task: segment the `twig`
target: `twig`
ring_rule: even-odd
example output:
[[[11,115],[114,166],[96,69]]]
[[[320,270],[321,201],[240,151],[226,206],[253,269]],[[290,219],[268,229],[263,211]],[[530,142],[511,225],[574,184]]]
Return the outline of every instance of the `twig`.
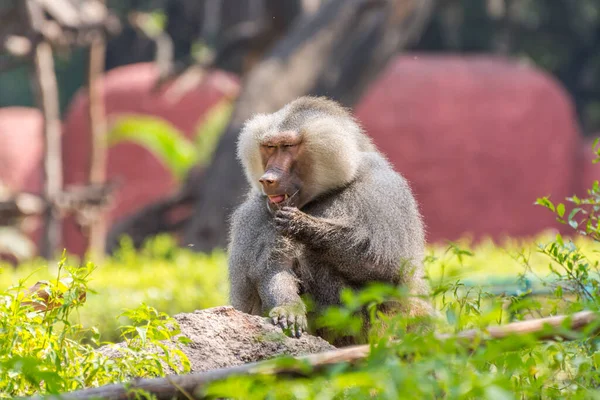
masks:
[[[46,42],[41,42],[36,46],[34,58],[36,72],[35,76],[38,89],[38,100],[44,116],[44,190],[45,198],[49,200],[50,204],[45,213],[45,223],[42,243],[40,252],[43,257],[51,259],[59,246],[61,234],[61,222],[55,209],[52,205],[62,191],[63,180],[62,173],[61,124],[59,110],[58,90],[54,68],[54,63],[52,51],[50,44]]]
[[[334,364],[345,363],[352,363],[365,359],[370,353],[370,345],[359,345],[296,358],[301,364],[281,367],[272,361],[266,361],[204,372],[178,376],[172,375],[166,378],[139,379],[127,384],[114,384],[101,387],[77,391],[60,395],[60,399],[71,399],[75,400],[96,398],[113,399],[131,399],[130,390],[143,390],[152,393],[159,399],[186,398],[181,392],[192,393],[197,397],[201,397],[200,390],[206,387],[210,383],[233,376],[260,374],[302,374],[301,365],[310,365],[312,372]],[[483,340],[499,339],[514,335],[520,336],[528,334],[534,334],[538,340],[552,340],[558,337],[571,341],[573,337],[559,328],[570,319],[569,327],[571,331],[581,331],[589,328],[593,333],[600,332],[600,314],[589,311],[584,311],[568,316],[559,316],[513,323],[502,326],[489,328],[484,332],[472,330],[462,332],[456,335],[438,335],[441,341],[453,338],[465,339],[468,344],[474,343],[472,339],[481,336]]]

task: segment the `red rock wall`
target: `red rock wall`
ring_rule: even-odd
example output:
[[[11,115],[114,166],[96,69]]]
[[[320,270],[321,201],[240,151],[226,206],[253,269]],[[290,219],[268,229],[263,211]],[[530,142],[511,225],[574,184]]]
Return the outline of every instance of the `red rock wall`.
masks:
[[[43,130],[43,117],[40,111],[34,108],[21,107],[0,108],[0,182],[12,192],[23,191],[41,195],[42,189]],[[41,232],[39,228],[39,219],[35,218],[29,226],[33,229],[28,233],[31,240],[37,241]]]
[[[356,108],[358,118],[379,147],[408,179],[415,192],[425,218],[429,241],[454,240],[467,233],[477,238],[488,235],[498,239],[504,235],[529,236],[549,227],[558,227],[549,211],[533,204],[537,197],[548,195],[557,200],[572,194],[577,188],[575,169],[581,140],[570,99],[556,81],[540,71],[502,59],[486,57],[434,56],[413,54],[397,58],[374,84]]]
[[[13,191],[28,191],[34,193],[40,193],[41,189],[42,175],[41,168],[43,149],[43,117],[38,109],[23,107],[7,107],[0,109],[0,180]]]

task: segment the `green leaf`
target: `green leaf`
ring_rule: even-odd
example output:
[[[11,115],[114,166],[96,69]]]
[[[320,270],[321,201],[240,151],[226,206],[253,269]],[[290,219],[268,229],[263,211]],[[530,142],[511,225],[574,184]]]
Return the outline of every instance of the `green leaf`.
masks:
[[[561,219],[564,215],[565,211],[565,205],[563,203],[559,203],[556,208],[556,211],[560,218],[561,216]]]
[[[195,141],[198,163],[202,165],[208,165],[210,162],[217,144],[229,121],[231,113],[233,109],[233,104],[229,99],[225,99],[213,106],[207,113],[203,120],[198,126],[196,132]]]
[[[147,327],[136,327],[136,330],[139,336],[142,341],[142,344],[145,344],[147,339]]]
[[[112,145],[125,141],[129,141],[137,144],[145,148],[149,151],[167,167],[177,180],[182,180],[189,168],[193,166],[197,159],[197,155],[196,150],[192,142],[185,137],[185,135],[165,120],[154,117],[135,115],[121,117],[114,125],[108,135],[109,144]]]
[[[500,400],[510,400],[515,399],[514,395],[505,389],[495,385],[491,385],[485,388],[485,394],[486,394],[485,398],[489,399]]]
[[[555,297],[558,298],[562,298],[563,296],[563,290],[562,286],[557,286],[555,290]]]
[[[543,198],[538,198],[534,204],[539,205],[541,205],[549,209],[554,212],[555,212],[555,207],[551,200],[547,197],[541,197]]]

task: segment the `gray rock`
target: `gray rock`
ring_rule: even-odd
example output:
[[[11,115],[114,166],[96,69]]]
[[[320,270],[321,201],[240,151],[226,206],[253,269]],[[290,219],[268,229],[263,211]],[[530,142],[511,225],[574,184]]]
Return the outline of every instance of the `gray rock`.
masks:
[[[236,310],[230,306],[222,306],[203,310],[198,310],[192,313],[182,313],[174,316],[180,326],[182,334],[192,341],[188,345],[181,345],[181,349],[191,361],[191,372],[198,372],[240,365],[273,358],[280,355],[299,356],[336,349],[330,344],[321,338],[305,334],[298,338],[287,337],[280,328],[273,325],[265,318],[246,314]],[[118,357],[118,347],[125,346],[122,342],[115,347],[104,347],[98,350],[107,355],[113,357]]]

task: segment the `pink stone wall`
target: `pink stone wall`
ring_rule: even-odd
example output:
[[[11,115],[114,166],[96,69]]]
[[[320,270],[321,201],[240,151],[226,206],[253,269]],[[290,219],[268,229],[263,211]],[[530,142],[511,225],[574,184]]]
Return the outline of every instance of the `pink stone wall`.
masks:
[[[35,108],[21,107],[0,108],[0,181],[12,192],[23,191],[41,195],[42,189],[43,127],[43,118],[41,112]],[[27,233],[31,240],[38,241],[41,231],[39,227],[40,220],[36,218],[31,220],[32,224],[27,225],[32,229]]]
[[[549,227],[560,227],[547,210],[532,205],[538,196],[551,195],[553,199],[563,199],[578,189],[575,167],[581,142],[572,104],[567,94],[555,80],[538,70],[499,58],[480,57],[437,56],[409,54],[397,58],[374,84],[356,108],[358,118],[379,147],[410,182],[421,205],[427,227],[429,241],[454,240],[467,233],[477,238],[488,235],[499,240],[505,235],[529,236]]]
[[[0,180],[13,191],[28,191],[34,193],[40,193],[42,180],[41,167],[43,148],[43,117],[37,109],[24,107],[8,107],[0,109]]]

